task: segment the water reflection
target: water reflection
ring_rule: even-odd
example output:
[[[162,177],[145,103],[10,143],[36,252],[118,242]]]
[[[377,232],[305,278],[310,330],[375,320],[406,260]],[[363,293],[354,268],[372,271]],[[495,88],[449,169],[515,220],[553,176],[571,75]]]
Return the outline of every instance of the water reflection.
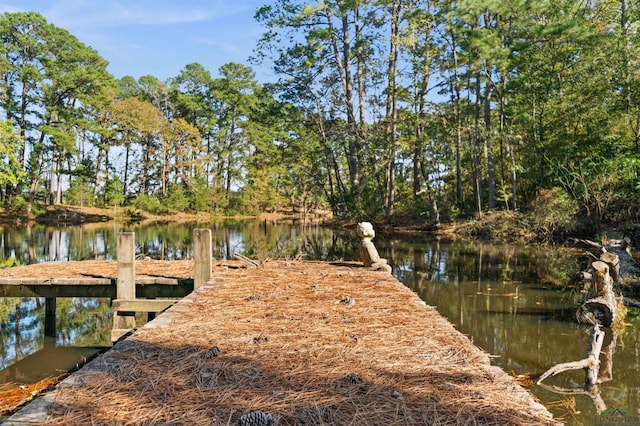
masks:
[[[195,228],[208,227],[212,230],[213,254],[214,259],[229,259],[236,252],[258,259],[281,258],[308,258],[320,260],[342,259],[346,256],[353,256],[355,241],[351,238],[344,238],[330,230],[317,225],[297,226],[280,222],[254,221],[226,221],[207,225],[198,224],[172,225],[154,223],[137,226],[94,224],[79,226],[55,227],[43,225],[35,225],[28,227],[0,226],[0,267],[5,267],[52,261],[115,259],[117,232],[136,232],[136,255],[162,260],[172,260],[189,259],[193,257],[193,232]]]
[[[579,292],[565,288],[576,271],[583,269],[579,259],[571,252],[557,248],[483,244],[471,242],[447,243],[415,236],[386,237],[379,233],[374,242],[381,256],[388,259],[396,277],[447,318],[476,344],[495,357],[493,362],[507,371],[535,377],[557,363],[580,360],[587,350],[590,330],[578,325],[574,319],[574,311],[581,298]],[[192,258],[193,229],[204,225],[151,225],[118,228],[112,225],[94,225],[58,228],[42,226],[27,228],[0,228],[0,265],[24,264],[47,261],[115,258],[117,231],[135,231],[137,256],[173,260]],[[358,241],[352,234],[319,227],[257,221],[212,223],[213,253],[214,259],[230,259],[236,252],[260,260],[276,259],[355,260]],[[43,301],[36,299],[0,298],[0,367],[5,367],[43,347]],[[631,324],[619,335],[611,369],[613,380],[602,384],[600,395],[608,407],[618,407],[640,415],[640,318],[632,313],[628,320]],[[58,302],[56,346],[100,346],[109,344],[110,313],[107,300],[74,298]],[[530,389],[557,415],[564,415],[568,424],[593,424],[596,409],[590,396],[561,394],[543,386],[534,386]],[[579,371],[554,377],[544,382],[554,386],[580,390],[584,382],[584,374]]]

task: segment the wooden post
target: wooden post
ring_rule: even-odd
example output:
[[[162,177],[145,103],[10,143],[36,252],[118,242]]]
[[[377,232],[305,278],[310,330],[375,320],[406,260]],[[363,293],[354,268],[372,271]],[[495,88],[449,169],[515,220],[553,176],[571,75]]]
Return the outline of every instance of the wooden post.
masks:
[[[212,240],[211,229],[206,229],[200,228],[194,230],[194,290],[206,284],[211,279],[212,265]]]
[[[56,338],[56,297],[46,297],[45,300],[45,313],[44,332],[45,338],[49,337]]]
[[[117,258],[118,272],[116,290],[117,299],[122,300],[135,300],[135,233],[131,232],[123,232],[118,234],[117,249]],[[111,336],[112,341],[115,341],[131,330],[135,328],[135,316],[127,315],[121,315],[118,311],[114,309],[113,314],[113,324]]]

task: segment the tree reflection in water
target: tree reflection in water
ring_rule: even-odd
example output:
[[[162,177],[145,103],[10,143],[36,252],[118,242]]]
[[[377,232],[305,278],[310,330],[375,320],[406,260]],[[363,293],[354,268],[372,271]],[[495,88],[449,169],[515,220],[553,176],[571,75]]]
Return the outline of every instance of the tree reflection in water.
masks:
[[[448,319],[477,345],[492,355],[495,364],[517,375],[537,377],[552,365],[569,360],[583,358],[590,334],[575,322],[574,315],[581,298],[579,290],[568,287],[574,273],[584,268],[575,253],[561,248],[486,244],[475,242],[445,242],[418,236],[386,236],[379,231],[374,242],[381,256],[388,259],[395,276]],[[137,254],[156,259],[178,260],[192,258],[193,229],[207,226],[212,230],[214,260],[230,259],[235,251],[257,260],[281,258],[320,260],[357,260],[358,239],[351,233],[327,229],[319,226],[257,221],[233,221],[212,224],[120,226],[105,224],[58,228],[44,226],[0,228],[0,265],[26,264],[34,262],[115,258],[117,231],[135,231]],[[629,325],[617,338],[617,349],[602,371],[611,372],[613,380],[601,384],[598,394],[607,407],[619,407],[636,414],[640,406],[640,318],[630,310]],[[43,301],[36,299],[6,299],[0,299],[0,366],[4,366],[43,347]],[[76,299],[58,300],[57,345],[91,345],[109,341],[110,317],[107,300]],[[530,390],[557,415],[564,415],[567,423],[592,424],[597,411],[590,395],[562,395],[542,386],[531,386]],[[550,385],[578,390],[584,384],[584,374],[578,373],[555,376]]]

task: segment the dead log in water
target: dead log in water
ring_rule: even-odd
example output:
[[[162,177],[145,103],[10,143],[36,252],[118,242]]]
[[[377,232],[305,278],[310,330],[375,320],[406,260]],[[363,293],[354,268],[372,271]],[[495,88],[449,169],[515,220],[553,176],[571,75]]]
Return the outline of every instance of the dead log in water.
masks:
[[[572,239],[573,243],[585,246],[590,250],[590,255],[594,258],[605,262],[612,266],[611,271],[612,276],[614,276],[615,282],[621,284],[636,280],[640,277],[640,267],[630,252],[631,248],[631,240],[627,237],[620,239],[606,239],[602,244],[586,239]],[[617,260],[612,256],[617,255]]]
[[[602,261],[597,261],[592,263],[588,271],[591,279],[589,287],[589,291],[584,301],[579,308],[576,314],[577,320],[582,323],[595,324],[599,324],[605,327],[610,327],[616,318],[617,302],[613,287],[614,280],[610,272],[609,264]]]
[[[616,319],[618,302],[614,291],[614,284],[623,284],[626,278],[633,274],[637,275],[638,268],[635,261],[628,252],[630,240],[626,238],[622,240],[611,240],[600,244],[587,240],[575,240],[590,247],[596,253],[588,253],[594,260],[590,265],[588,269],[580,274],[588,293],[576,313],[576,317],[579,322],[593,324],[589,346],[586,356],[582,360],[558,364],[550,368],[537,379],[538,386],[545,379],[566,371],[581,369],[585,369],[585,387],[595,404],[598,413],[602,412],[607,408],[599,393],[599,384],[605,381],[612,380],[612,360],[616,342],[616,331],[612,329],[614,338],[605,352],[607,363],[604,370],[606,374],[600,378],[600,359],[605,333],[600,327],[611,327]]]
[[[552,392],[567,395],[586,395],[590,397],[598,414],[605,412],[608,408],[600,392],[600,384],[613,380],[613,358],[617,343],[617,335],[616,331],[612,329],[612,338],[610,342],[604,350],[602,348],[605,337],[605,331],[601,330],[599,325],[595,325],[592,330],[591,334],[589,347],[586,355],[583,360],[556,365],[548,370],[537,379],[537,384]],[[554,376],[562,372],[581,368],[585,369],[585,384],[584,389],[579,389],[565,388],[553,385],[546,385],[541,382],[547,378]],[[600,355],[604,355],[604,362],[599,362]]]
[[[559,364],[552,367],[540,376],[536,383],[539,384],[545,379],[556,375],[565,371],[584,369],[586,373],[585,382],[587,389],[591,389],[598,384],[598,378],[600,363],[599,359],[602,348],[605,333],[598,324],[594,324],[591,334],[590,345],[586,356],[583,360]]]

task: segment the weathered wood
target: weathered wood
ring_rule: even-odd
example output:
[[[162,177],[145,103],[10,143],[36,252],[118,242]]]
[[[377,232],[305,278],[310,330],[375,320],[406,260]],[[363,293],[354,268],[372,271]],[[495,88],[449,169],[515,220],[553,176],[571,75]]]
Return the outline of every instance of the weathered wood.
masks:
[[[136,298],[135,289],[135,234],[131,232],[118,233],[117,254],[118,272],[116,293],[118,299],[132,300]],[[135,316],[127,315],[121,315],[117,309],[113,309],[113,330],[131,329],[135,328]],[[112,342],[113,340],[113,333],[112,331]]]
[[[210,229],[199,228],[194,230],[194,290],[206,284],[211,279],[212,265],[212,237]]]
[[[116,342],[124,337],[133,331],[133,329],[126,328],[122,329],[118,329],[114,328],[111,331],[111,340],[112,342]]]
[[[615,320],[617,305],[615,294],[613,290],[613,280],[609,273],[609,268],[608,264],[601,261],[596,261],[591,264],[590,271],[592,278],[590,289],[588,294],[576,313],[577,320],[582,323],[594,324],[598,323],[606,327],[610,327]]]
[[[598,384],[598,380],[600,364],[600,353],[602,349],[605,333],[604,331],[600,329],[599,325],[595,324],[592,330],[589,348],[587,354],[585,361],[586,364],[585,385],[588,391]]]
[[[131,232],[118,233],[117,254],[117,262],[118,266],[117,273],[117,295],[118,299],[135,299],[135,234]]]
[[[601,330],[599,325],[595,324],[592,330],[589,348],[586,357],[582,360],[571,362],[558,364],[552,367],[540,376],[536,383],[539,384],[548,377],[552,377],[562,372],[573,370],[582,369],[586,369],[585,380],[586,389],[590,389],[598,384],[598,378],[600,363],[599,358],[605,336],[605,332]]]
[[[81,284],[56,284],[52,285],[46,284],[14,284],[0,283],[0,297],[83,297],[106,298],[117,299],[115,279],[112,284],[104,284],[100,283],[94,284],[89,283]],[[185,278],[180,278],[176,279],[158,277],[160,278],[144,278],[136,280],[136,297],[167,297],[171,298],[187,296],[193,289],[193,279]]]
[[[249,266],[252,268],[259,266],[259,263],[241,254],[236,252],[233,256],[244,262]]]
[[[171,278],[165,277],[156,277],[152,278],[137,278],[135,281],[137,285],[179,285],[181,281],[184,281],[184,279]]]
[[[361,240],[359,248],[359,256],[365,267],[375,270],[384,271],[390,273],[392,272],[392,268],[388,264],[387,259],[381,258],[372,240],[375,236],[375,230],[370,222],[361,222],[357,224],[356,233]]]
[[[600,255],[600,261],[605,262],[609,267],[609,273],[611,277],[615,283],[622,283],[622,280],[620,274],[619,256],[615,253],[611,252],[605,252]]]
[[[112,302],[112,307],[119,312],[162,312],[177,302],[177,300],[159,299],[146,299],[126,300],[114,299]]]
[[[630,246],[631,240],[627,237],[620,239],[605,239],[602,244],[593,241],[582,239],[572,239],[574,243],[585,245],[597,253],[597,257],[590,253],[588,253],[598,259],[603,253],[613,253],[619,256],[619,272],[616,281],[620,283],[635,279],[640,275],[640,267],[636,261],[630,253]]]
[[[51,286],[56,285],[60,286],[69,285],[112,285],[116,281],[109,278],[45,278],[33,277],[23,278],[5,277],[0,279],[0,285],[32,285]]]

